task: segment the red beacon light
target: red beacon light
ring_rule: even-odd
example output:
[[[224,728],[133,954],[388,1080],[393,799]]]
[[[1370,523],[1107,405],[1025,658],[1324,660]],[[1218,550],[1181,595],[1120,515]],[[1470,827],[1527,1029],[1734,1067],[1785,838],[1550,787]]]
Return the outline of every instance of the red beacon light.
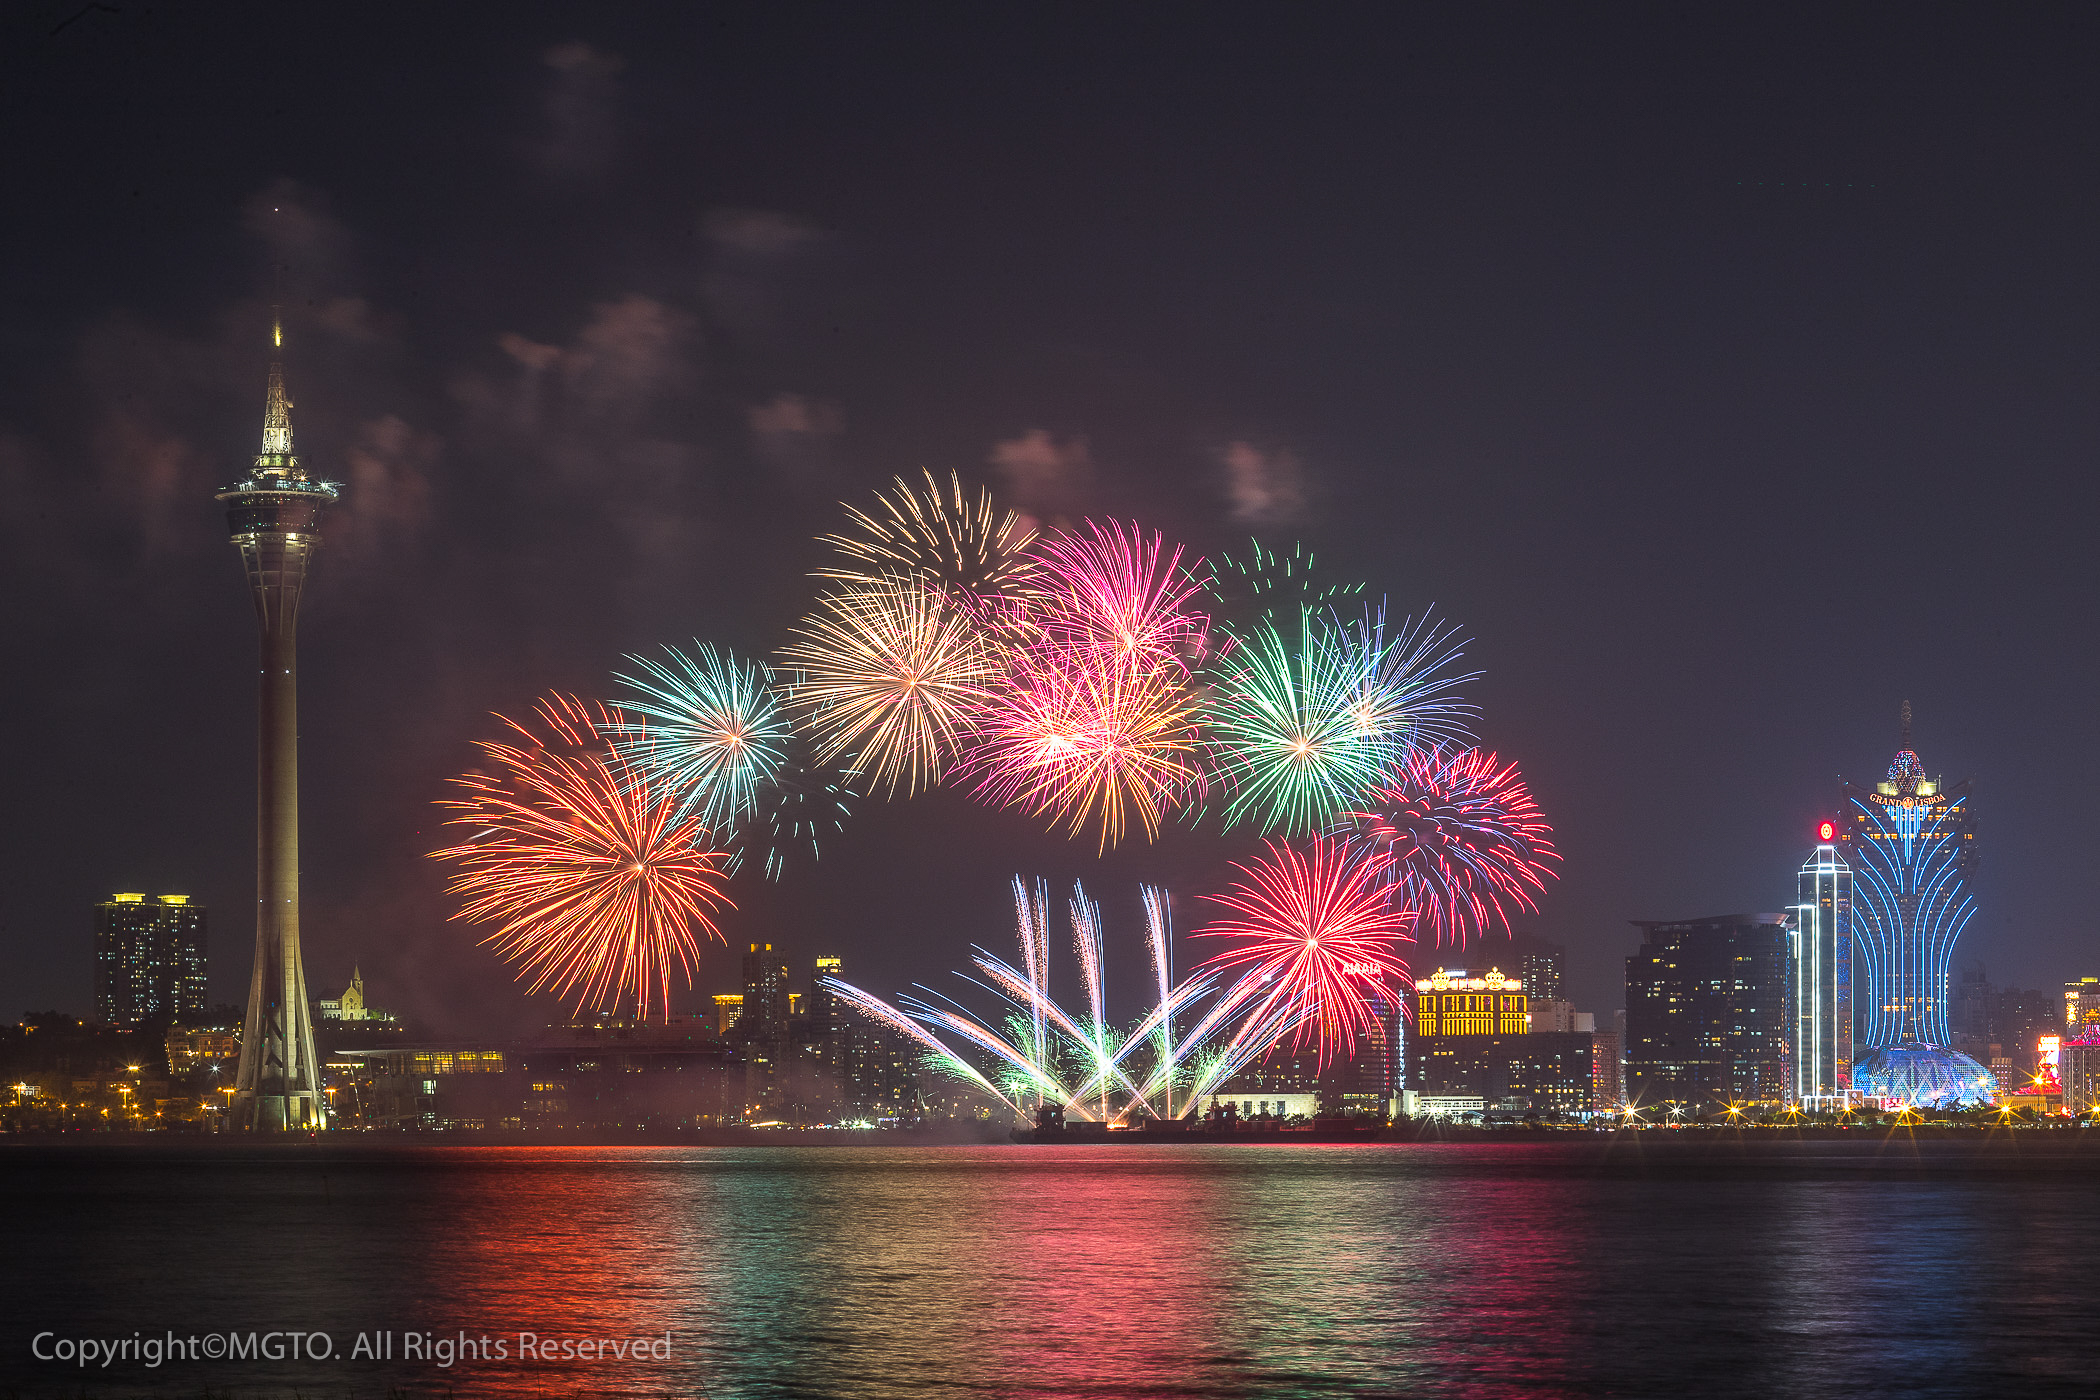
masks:
[[[1836,834],[1835,823],[1829,820],[1824,820],[1817,826],[1817,835],[1820,842],[1827,843],[1833,842]]]

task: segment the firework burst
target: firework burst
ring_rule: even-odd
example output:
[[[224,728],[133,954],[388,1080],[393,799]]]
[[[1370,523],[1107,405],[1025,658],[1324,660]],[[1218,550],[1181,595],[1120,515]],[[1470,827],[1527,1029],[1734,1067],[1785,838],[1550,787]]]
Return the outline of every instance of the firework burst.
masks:
[[[996,677],[993,651],[978,625],[925,586],[894,579],[827,594],[781,654],[800,671],[785,687],[789,708],[813,738],[820,763],[843,758],[871,784],[908,795],[937,783],[952,760],[974,707],[985,700]]]
[[[970,496],[954,472],[945,491],[930,470],[926,470],[923,489],[899,475],[892,490],[878,492],[873,510],[847,507],[851,530],[821,538],[845,557],[845,565],[819,571],[818,576],[841,583],[851,591],[902,579],[916,582],[981,620],[1006,608],[1015,596],[1026,593],[1035,565],[1028,552],[1035,535],[1014,511],[999,512],[985,488]]]
[[[618,711],[561,694],[541,700],[534,725],[507,720],[517,742],[478,742],[490,767],[452,780],[466,795],[439,803],[457,814],[446,820],[473,833],[465,842],[432,854],[460,864],[447,889],[468,901],[454,917],[497,926],[484,941],[517,966],[533,992],[550,989],[582,1008],[633,1005],[639,1016],[666,1015],[674,968],[689,982],[698,947],[695,931],[722,942],[711,913],[733,907],[720,887],[723,853],[701,848],[706,832],[680,801],[658,793],[606,740],[630,724]]]
[[[1268,831],[1293,836],[1320,830],[1374,786],[1405,745],[1405,730],[1396,703],[1376,682],[1383,657],[1380,641],[1363,629],[1341,625],[1331,614],[1307,610],[1299,612],[1299,644],[1293,647],[1274,623],[1262,621],[1241,638],[1221,663],[1222,676],[1203,719],[1229,797],[1223,815],[1226,826],[1251,821]]]
[[[1498,926],[1507,929],[1510,906],[1532,913],[1559,859],[1550,828],[1514,762],[1502,763],[1493,752],[1440,745],[1414,751],[1371,795],[1362,810],[1347,814],[1339,828],[1383,857],[1397,896],[1442,943],[1461,944]]]
[[[739,659],[710,645],[696,643],[692,656],[668,646],[664,662],[637,656],[627,658],[641,674],[617,676],[635,695],[623,707],[642,721],[626,723],[613,737],[622,758],[656,791],[679,797],[679,816],[695,816],[709,832],[725,837],[755,814],[760,791],[774,784],[784,765],[791,730],[776,699],[768,669],[756,661]]]
[[[1230,998],[1249,1003],[1248,1024],[1261,1025],[1278,1013],[1288,1013],[1295,1026],[1294,1043],[1316,1038],[1321,1064],[1353,1052],[1356,1037],[1370,1033],[1377,1014],[1374,997],[1396,1005],[1409,976],[1400,945],[1410,941],[1411,914],[1394,906],[1384,873],[1385,857],[1317,836],[1301,848],[1270,840],[1264,857],[1237,867],[1246,877],[1225,894],[1203,897],[1233,912],[1196,931],[1196,936],[1231,940],[1204,968],[1241,975]]]
[[[1196,568],[1184,566],[1179,546],[1169,549],[1156,531],[1148,540],[1137,526],[1087,521],[1081,531],[1058,532],[1037,546],[1044,567],[1033,610],[1038,630],[1057,646],[1077,653],[1097,664],[1179,668],[1184,674],[1204,650],[1209,620],[1188,605],[1203,592],[1204,581]]]
[[[1094,829],[1100,851],[1118,843],[1134,823],[1152,840],[1165,818],[1205,786],[1195,703],[1177,672],[1165,667],[1103,664],[1050,647],[1020,653],[1004,684],[973,711],[968,755],[958,772],[975,783],[978,796],[996,803],[1018,805],[1077,836]]]

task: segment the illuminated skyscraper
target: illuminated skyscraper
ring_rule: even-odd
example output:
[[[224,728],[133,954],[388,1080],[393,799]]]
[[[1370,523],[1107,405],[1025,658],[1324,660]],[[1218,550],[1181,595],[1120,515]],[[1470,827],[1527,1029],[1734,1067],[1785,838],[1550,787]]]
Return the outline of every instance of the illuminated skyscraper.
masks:
[[[94,993],[97,1018],[113,1025],[134,1026],[150,1020],[176,1024],[192,1023],[204,1013],[206,992],[206,909],[181,895],[163,895],[149,900],[144,894],[126,893],[94,906]]]
[[[1798,874],[1798,900],[1790,917],[1794,1014],[1793,1095],[1802,1106],[1817,1111],[1842,1109],[1850,1103],[1854,1039],[1851,984],[1853,950],[1851,870],[1837,850],[1838,824],[1827,819],[1817,826],[1818,845]]]
[[[300,947],[296,663],[295,639],[298,609],[324,509],[339,497],[339,484],[310,479],[294,455],[282,370],[280,322],[274,328],[261,450],[248,477],[216,494],[226,505],[231,538],[242,557],[260,623],[258,783],[258,895],[256,949],[233,1105],[234,1126],[247,1131],[303,1130],[325,1126],[326,1118]]]
[[[2066,1037],[2076,1037],[2084,1033],[2088,1027],[2089,1013],[2100,1013],[2100,978],[2085,977],[2064,983],[2064,1033]]]
[[[1790,949],[1786,916],[1779,913],[1754,913],[1673,922],[1635,921],[1642,932],[1642,947],[1626,960],[1626,1038],[1624,1049],[1627,1094],[1637,1108],[1657,1112],[1670,1105],[1686,1113],[1709,1112],[1732,1104],[1785,1102],[1794,1084],[1788,1064],[1791,1011],[1788,996]]]
[[[1966,883],[1973,861],[1973,818],[1968,781],[1951,787],[1927,773],[1910,744],[1910,705],[1902,706],[1900,748],[1883,781],[1864,788],[1845,783],[1840,790],[1845,816],[1839,839],[1855,877],[1855,935],[1867,980],[1861,1037],[1868,1049],[1907,1044],[1949,1046],[1949,974],[1954,944],[1975,911]]]

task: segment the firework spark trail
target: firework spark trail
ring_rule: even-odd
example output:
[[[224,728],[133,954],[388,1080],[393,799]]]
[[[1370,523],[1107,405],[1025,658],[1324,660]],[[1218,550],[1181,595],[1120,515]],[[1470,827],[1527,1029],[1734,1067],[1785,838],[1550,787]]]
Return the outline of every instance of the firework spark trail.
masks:
[[[1370,1033],[1376,1017],[1370,997],[1377,994],[1395,1002],[1408,974],[1398,944],[1410,941],[1411,913],[1393,907],[1384,874],[1385,856],[1325,837],[1315,837],[1300,848],[1269,840],[1265,856],[1237,868],[1248,877],[1224,894],[1203,897],[1235,913],[1196,931],[1196,936],[1234,940],[1204,965],[1222,970],[1241,969],[1262,979],[1248,1024],[1258,1024],[1281,1006],[1304,1013],[1293,1035],[1317,1039],[1320,1065],[1353,1052],[1357,1036]]]
[[[1012,881],[1016,908],[1017,936],[1021,946],[1028,987],[1027,999],[1033,1039],[1030,1043],[1030,1054],[1038,1064],[1047,1060],[1048,1048],[1043,1007],[1048,998],[1048,949],[1049,895],[1046,881],[1038,880],[1032,891],[1023,877],[1017,874]]]
[[[1245,1021],[1226,1046],[1200,1056],[1196,1071],[1190,1080],[1184,1101],[1194,1104],[1287,1038],[1297,1036],[1310,1014],[1304,1008],[1280,1003],[1266,1007],[1262,1013]]]
[[[776,882],[805,858],[812,863],[820,857],[822,845],[842,833],[856,797],[850,772],[815,762],[802,735],[791,734],[785,761],[755,793],[756,813],[744,826],[736,843],[738,859],[762,849],[764,878]]]
[[[1516,766],[1480,749],[1441,745],[1413,752],[1367,799],[1362,810],[1346,814],[1339,829],[1387,858],[1387,873],[1403,906],[1413,909],[1440,944],[1462,945],[1468,939],[1508,925],[1509,906],[1532,913],[1559,859],[1550,828]]]
[[[1395,737],[1401,750],[1410,752],[1435,745],[1471,743],[1470,723],[1479,710],[1458,696],[1457,688],[1479,678],[1479,673],[1453,674],[1465,644],[1454,625],[1435,620],[1429,614],[1405,620],[1389,633],[1383,604],[1338,628],[1333,663],[1359,697],[1358,712],[1364,721]]]
[[[818,979],[818,985],[831,992],[870,1019],[908,1037],[930,1052],[946,1070],[964,1080],[976,1084],[1019,1111],[1021,1104],[1003,1092],[973,1066],[956,1054],[912,1018],[858,988],[835,977],[826,976]]]
[[[529,990],[575,996],[575,1007],[604,1007],[631,998],[643,1020],[657,1010],[667,1017],[673,967],[682,969],[689,985],[698,948],[693,929],[723,941],[709,914],[733,906],[720,887],[722,852],[702,849],[706,833],[679,801],[655,791],[615,752],[606,738],[628,724],[619,711],[554,694],[537,705],[537,728],[505,719],[523,743],[478,742],[493,770],[451,779],[468,794],[438,804],[457,813],[446,822],[474,830],[469,840],[432,854],[460,864],[447,889],[468,899],[455,918],[498,925],[485,940],[532,978]]]
[[[967,727],[972,706],[986,699],[996,678],[993,655],[979,627],[923,585],[893,580],[826,594],[780,654],[800,670],[786,688],[789,708],[816,739],[818,759],[827,763],[844,756],[872,784],[909,795],[938,783]]]
[[[1058,1090],[1057,1096],[1068,1110],[1097,1092],[1104,1096],[1118,1085],[1135,1093],[1137,1088],[1120,1066],[1121,1062],[1142,1039],[1142,1035],[1124,1036],[1119,1048],[1108,1044],[1112,1032],[1098,1015],[1089,1023],[1068,1013],[1049,996],[1046,988],[1033,986],[1024,974],[981,948],[975,948],[972,963],[989,981],[982,984],[1008,1000],[1022,1015],[1016,1019],[1021,1028],[1042,1027],[1037,1033],[1044,1048],[1031,1057],[1039,1068],[1048,1066],[1056,1048],[1044,1035],[1050,1029],[1058,1032],[1092,1064],[1092,1072],[1081,1082]],[[1039,1083],[1048,1087],[1056,1082],[1047,1068],[1041,1068]],[[1151,1110],[1141,1097],[1133,1106]],[[1104,1098],[1103,1117],[1107,1116]]]
[[[1095,1073],[1101,1091],[1101,1117],[1106,1120],[1109,1071],[1113,1066],[1107,1041],[1110,1034],[1106,1015],[1102,936],[1098,903],[1088,898],[1080,882],[1075,881],[1068,905],[1073,933],[1074,950],[1079,965],[1091,1015],[1086,1027],[1086,1039],[1093,1056]]]
[[[1162,999],[1127,1032],[1108,1025],[1099,911],[1077,885],[1071,903],[1075,950],[1088,998],[1087,1012],[1074,1016],[1049,997],[1046,889],[1016,876],[1014,888],[1022,967],[1015,968],[982,948],[973,949],[971,981],[1000,997],[1011,1013],[990,1022],[937,991],[900,998],[895,1007],[854,988],[849,1003],[886,1026],[913,1021],[918,1044],[940,1043],[935,1030],[951,1035],[1002,1064],[1009,1088],[994,1091],[1017,1110],[1029,1096],[1081,1117],[1173,1116],[1176,1086],[1191,1081],[1211,1085],[1264,1052],[1304,1016],[1304,1008],[1261,996],[1262,971],[1230,984],[1215,969],[1203,969],[1174,986],[1171,981],[1166,891],[1143,892]],[[1192,1031],[1176,1034],[1174,1022],[1210,997],[1217,1000]],[[1061,1079],[1054,1066],[1066,1054],[1086,1066],[1076,1081]],[[969,1063],[941,1044],[936,1062],[943,1067]],[[1153,1052],[1148,1070],[1132,1066],[1131,1056],[1149,1047]],[[1194,1092],[1180,1095],[1184,1114],[1197,1102]],[[969,1076],[972,1084],[992,1085],[981,1072]]]
[[[761,663],[740,659],[711,645],[696,643],[694,655],[669,646],[665,662],[629,655],[641,674],[615,676],[635,693],[623,706],[643,722],[623,722],[611,738],[639,779],[663,793],[679,796],[679,815],[695,817],[710,832],[726,838],[755,814],[760,789],[774,780],[785,762],[790,729],[774,695],[770,674]]]
[[[957,474],[951,473],[946,493],[928,469],[923,490],[900,475],[891,490],[877,493],[874,510],[846,507],[853,532],[821,537],[846,557],[846,566],[820,570],[816,576],[844,583],[848,592],[901,580],[916,581],[983,624],[1007,613],[1015,599],[1027,595],[1037,566],[1028,549],[1036,537],[1014,511],[998,512],[988,491],[980,488],[974,498],[967,495]]]
[[[1140,885],[1140,896],[1146,919],[1147,939],[1158,997],[1158,1056],[1161,1063],[1172,1065],[1176,1059],[1172,1010],[1173,990],[1171,941],[1172,937],[1170,898],[1163,886]],[[1165,1085],[1167,1117],[1174,1118],[1171,1078]]]

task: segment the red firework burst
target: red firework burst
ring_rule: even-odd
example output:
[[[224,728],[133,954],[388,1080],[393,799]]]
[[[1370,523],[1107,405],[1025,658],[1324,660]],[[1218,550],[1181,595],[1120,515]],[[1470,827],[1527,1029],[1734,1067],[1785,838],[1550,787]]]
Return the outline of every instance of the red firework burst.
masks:
[[[1514,762],[1500,763],[1496,755],[1476,748],[1433,746],[1413,751],[1366,804],[1366,809],[1343,818],[1360,842],[1388,859],[1387,876],[1398,888],[1399,900],[1443,943],[1458,945],[1499,925],[1507,929],[1510,906],[1532,913],[1559,860],[1550,829]]]
[[[1317,1037],[1320,1064],[1353,1051],[1357,1036],[1369,1033],[1379,1012],[1372,998],[1399,1005],[1410,979],[1400,944],[1411,942],[1410,913],[1393,905],[1383,855],[1324,837],[1315,837],[1301,848],[1270,840],[1265,855],[1250,865],[1236,865],[1248,878],[1224,894],[1203,897],[1236,913],[1197,930],[1195,935],[1235,940],[1203,966],[1240,972],[1237,990],[1227,995],[1254,1006],[1247,1023],[1262,1024],[1273,1010],[1286,1008],[1298,1014],[1295,1043]]]
[[[725,854],[701,848],[707,835],[695,818],[679,816],[680,802],[661,795],[613,751],[605,736],[626,731],[624,717],[615,709],[556,693],[538,703],[536,727],[505,719],[522,743],[478,742],[491,767],[452,779],[467,795],[438,803],[459,813],[446,821],[476,832],[468,841],[432,854],[460,864],[447,889],[468,899],[455,918],[498,926],[485,940],[532,978],[529,990],[574,995],[577,1009],[632,1003],[641,1017],[667,1013],[673,966],[682,969],[688,986],[698,949],[695,930],[722,942],[710,911],[733,907],[719,886]]]

